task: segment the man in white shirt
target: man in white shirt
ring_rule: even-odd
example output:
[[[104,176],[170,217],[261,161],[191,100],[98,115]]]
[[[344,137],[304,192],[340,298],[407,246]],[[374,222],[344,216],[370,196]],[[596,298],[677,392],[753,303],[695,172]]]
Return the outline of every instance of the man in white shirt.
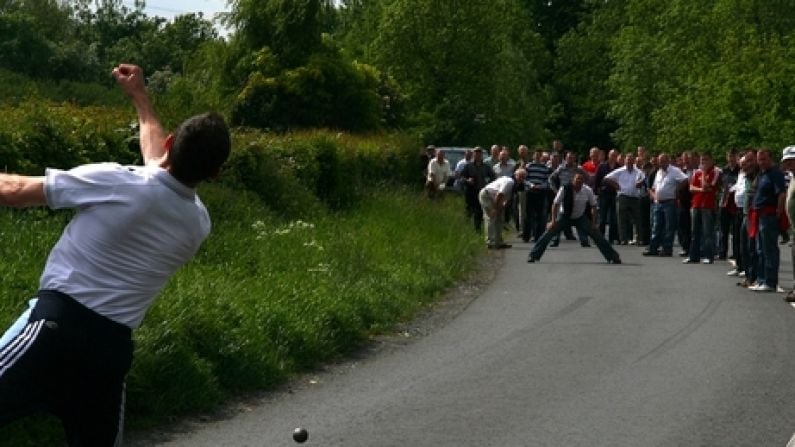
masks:
[[[435,157],[428,163],[426,182],[426,189],[430,198],[434,198],[439,197],[446,187],[447,180],[452,176],[451,168],[449,161],[445,159],[443,150],[437,148]]]
[[[486,221],[486,242],[489,249],[502,249],[509,248],[512,246],[503,242],[502,235],[505,209],[510,200],[515,182],[524,182],[526,178],[526,171],[523,169],[517,169],[514,175],[515,179],[508,176],[500,177],[485,186],[479,193],[479,199]]]
[[[669,154],[663,153],[658,156],[658,169],[651,190],[649,191],[652,202],[652,234],[649,249],[643,252],[643,256],[672,256],[674,236],[676,232],[678,223],[676,201],[677,186],[688,180],[688,175],[675,166],[670,164]]]
[[[591,188],[584,184],[585,178],[584,174],[576,173],[571,184],[560,188],[554,200],[551,220],[547,226],[547,230],[535,244],[531,250],[527,261],[533,263],[541,259],[548,244],[565,228],[574,225],[582,232],[593,238],[602,254],[609,264],[622,264],[618,253],[614,250],[610,244],[598,230],[595,217],[598,213],[591,213],[590,221],[585,212],[587,203],[594,209],[598,208],[596,198]]]
[[[617,208],[620,243],[625,245],[633,240],[633,234],[638,235],[635,241],[641,239],[640,234],[641,226],[640,201],[643,183],[645,179],[645,173],[636,167],[634,153],[630,152],[626,155],[624,166],[609,173],[604,177],[603,182],[617,191]],[[635,229],[634,234],[633,225]]]
[[[9,333],[8,343],[0,348],[0,427],[37,411],[49,411],[61,419],[70,446],[108,446],[120,444],[124,410],[124,380],[132,361],[132,330],[139,326],[145,313],[170,276],[194,255],[210,230],[209,215],[194,190],[197,184],[216,175],[230,152],[229,130],[220,115],[211,113],[195,116],[182,123],[174,134],[166,134],[155,114],[144,87],[144,72],[137,66],[123,64],[113,69],[113,77],[136,106],[140,127],[140,146],[145,166],[123,166],[112,163],[83,165],[68,171],[48,168],[43,178],[0,174],[0,205],[18,207],[46,205],[53,209],[72,208],[76,213],[50,253],[40,280],[38,297],[18,333]]]

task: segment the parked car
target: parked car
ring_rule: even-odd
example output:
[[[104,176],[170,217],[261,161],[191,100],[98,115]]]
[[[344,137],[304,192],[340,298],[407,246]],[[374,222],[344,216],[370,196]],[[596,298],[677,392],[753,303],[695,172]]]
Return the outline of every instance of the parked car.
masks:
[[[450,163],[451,170],[454,175],[455,168],[459,161],[465,158],[465,151],[474,149],[471,147],[436,147],[437,152],[440,150],[444,152],[445,159]],[[455,178],[453,174],[447,181],[447,190],[460,192],[460,188],[454,188]]]

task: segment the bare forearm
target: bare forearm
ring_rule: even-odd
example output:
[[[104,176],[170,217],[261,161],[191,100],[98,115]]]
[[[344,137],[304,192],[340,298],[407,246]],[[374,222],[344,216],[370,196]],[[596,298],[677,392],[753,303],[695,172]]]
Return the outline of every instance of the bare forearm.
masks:
[[[47,204],[44,192],[44,177],[30,177],[11,174],[0,174],[0,205],[12,207],[24,207],[39,206]]]
[[[159,160],[164,156],[166,151],[165,146],[166,134],[160,122],[148,97],[144,94],[132,98],[138,115],[139,123],[141,151],[145,164],[152,160]]]

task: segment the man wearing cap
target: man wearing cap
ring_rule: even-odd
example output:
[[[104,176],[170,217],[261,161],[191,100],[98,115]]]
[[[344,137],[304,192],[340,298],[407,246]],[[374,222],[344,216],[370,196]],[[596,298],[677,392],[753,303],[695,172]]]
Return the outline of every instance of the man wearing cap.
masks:
[[[795,232],[795,181],[791,180],[788,187],[786,195],[786,211],[790,224],[790,231]],[[791,173],[795,172],[795,146],[788,146],[783,151],[783,155],[781,164],[783,169]],[[784,300],[788,302],[795,302],[795,286],[785,295]],[[792,266],[795,266],[795,245],[792,246],[791,253]],[[795,280],[795,268],[792,273]]]
[[[510,200],[515,182],[523,183],[526,178],[526,171],[518,168],[513,177],[507,176],[500,177],[485,186],[479,193],[479,199],[483,212],[486,217],[486,241],[489,249],[502,249],[509,248],[512,246],[503,242],[502,235],[504,220],[505,208]]]
[[[779,231],[779,219],[784,210],[786,195],[786,188],[784,175],[773,163],[771,152],[768,148],[758,151],[757,161],[760,171],[756,192],[752,201],[752,229],[757,235],[757,251],[759,255],[757,277],[757,284],[748,288],[757,292],[775,292],[778,285],[779,255],[778,241]]]

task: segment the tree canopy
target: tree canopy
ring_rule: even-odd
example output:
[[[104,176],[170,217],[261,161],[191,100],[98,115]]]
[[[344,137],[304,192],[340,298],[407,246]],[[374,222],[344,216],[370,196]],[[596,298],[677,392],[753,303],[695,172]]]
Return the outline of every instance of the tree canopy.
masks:
[[[731,147],[764,146],[778,148],[795,140],[795,78],[791,77],[795,63],[795,0],[706,0],[479,0],[465,1],[397,0],[232,0],[225,22],[232,30],[221,38],[212,23],[199,14],[182,15],[171,21],[145,15],[143,0],[127,6],[120,0],[1,0],[0,5],[0,59],[3,68],[33,78],[110,84],[108,69],[120,61],[140,63],[151,76],[150,87],[159,92],[164,107],[185,113],[212,107],[227,113],[235,124],[279,130],[321,126],[357,132],[397,129],[430,143],[445,145],[542,145],[561,137],[569,148],[585,153],[588,147],[631,147],[641,144],[656,150],[677,151],[688,149],[716,151]]]

